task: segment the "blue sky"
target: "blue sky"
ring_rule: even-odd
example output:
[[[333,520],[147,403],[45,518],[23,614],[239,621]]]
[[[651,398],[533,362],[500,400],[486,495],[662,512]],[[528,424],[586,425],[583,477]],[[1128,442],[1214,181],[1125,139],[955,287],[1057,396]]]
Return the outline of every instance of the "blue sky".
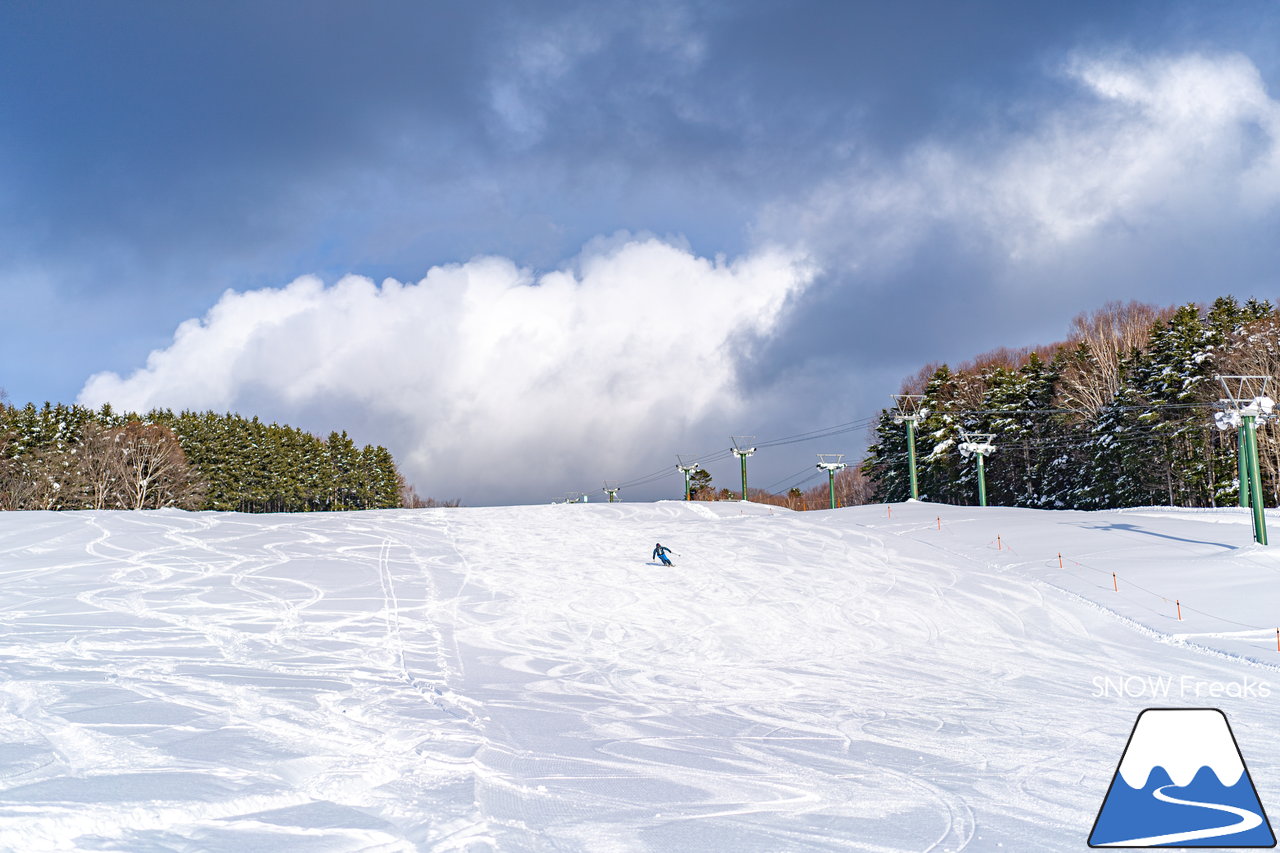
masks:
[[[745,432],[775,437],[870,415],[920,364],[1060,338],[1071,316],[1114,298],[1171,303],[1222,295],[1274,297],[1280,174],[1277,68],[1280,10],[1274,3],[377,3],[12,3],[0,5],[0,283],[10,314],[0,344],[0,382],[14,402],[53,400],[225,408],[390,445],[423,493],[480,503],[540,499],[645,473]],[[756,458],[762,486],[803,467],[812,451],[858,452],[859,432],[828,446],[795,446]],[[372,290],[337,285],[348,274],[370,278]],[[390,276],[408,289],[389,296],[379,285]]]

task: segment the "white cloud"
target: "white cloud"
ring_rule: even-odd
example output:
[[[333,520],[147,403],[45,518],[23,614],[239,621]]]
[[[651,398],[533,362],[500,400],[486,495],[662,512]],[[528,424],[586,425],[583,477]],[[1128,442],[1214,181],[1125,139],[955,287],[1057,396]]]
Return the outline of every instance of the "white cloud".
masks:
[[[802,202],[781,204],[762,219],[761,232],[792,237],[854,266],[891,268],[920,247],[937,225],[952,228],[970,242],[1012,262],[1055,260],[1108,230],[1143,232],[1182,222],[1246,219],[1274,209],[1280,199],[1280,103],[1270,97],[1255,65],[1243,55],[1188,55],[1140,59],[1076,58],[1065,67],[1066,80],[1077,87],[1079,96],[1037,112],[1027,128],[919,143],[894,164],[869,160],[826,182]]]
[[[587,247],[572,267],[535,278],[506,259],[489,257],[432,269],[415,285],[350,276],[329,287],[309,276],[281,288],[225,294],[204,318],[183,322],[169,347],[151,353],[145,367],[126,377],[102,372],[86,381],[79,402],[142,411],[155,407],[237,410],[318,430],[346,428],[362,440],[387,444],[422,493],[476,501],[545,498],[566,487],[593,486],[595,479],[630,475],[657,450],[674,454],[680,437],[710,419],[731,418],[744,405],[735,372],[747,344],[774,331],[791,297],[802,291],[815,272],[797,256],[768,250],[730,262],[704,259],[657,239],[621,238]]]

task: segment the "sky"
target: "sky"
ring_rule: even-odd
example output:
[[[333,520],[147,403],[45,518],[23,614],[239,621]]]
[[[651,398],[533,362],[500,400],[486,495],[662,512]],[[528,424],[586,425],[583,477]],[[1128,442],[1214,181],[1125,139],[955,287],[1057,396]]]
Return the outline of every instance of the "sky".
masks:
[[[540,502],[668,471],[661,480],[624,489],[624,499],[677,496],[676,455],[706,458],[745,433],[763,442],[844,423],[851,428],[815,441],[765,447],[751,459],[752,486],[812,485],[814,453],[861,453],[867,420],[924,364],[1062,339],[1073,316],[1119,298],[1173,304],[1231,295],[1272,298],[1280,249],[1280,8],[1274,2],[988,3],[657,2],[423,3],[0,3],[0,291],[8,311],[0,346],[0,383],[12,401],[229,410],[389,447],[421,495],[473,504]],[[738,483],[733,459],[707,464],[719,487]]]

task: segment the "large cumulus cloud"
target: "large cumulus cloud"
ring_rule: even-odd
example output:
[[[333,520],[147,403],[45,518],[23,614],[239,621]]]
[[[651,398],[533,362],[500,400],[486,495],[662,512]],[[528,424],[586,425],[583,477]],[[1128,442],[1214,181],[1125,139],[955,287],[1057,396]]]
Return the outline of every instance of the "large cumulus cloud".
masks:
[[[733,261],[697,257],[686,249],[657,239],[620,237],[592,244],[567,268],[537,276],[505,259],[489,257],[431,269],[417,284],[349,276],[328,287],[315,277],[302,277],[284,287],[225,293],[205,317],[182,323],[169,346],[151,353],[145,367],[127,376],[103,372],[88,379],[79,401],[135,410],[163,407],[245,411],[315,429],[347,428],[360,439],[390,445],[409,476],[426,493],[478,502],[534,499],[560,489],[594,485],[600,477],[622,478],[656,458],[665,459],[706,424],[733,418],[745,405],[737,377],[739,358],[774,331],[792,297],[802,290],[814,273],[798,256],[768,249]]]

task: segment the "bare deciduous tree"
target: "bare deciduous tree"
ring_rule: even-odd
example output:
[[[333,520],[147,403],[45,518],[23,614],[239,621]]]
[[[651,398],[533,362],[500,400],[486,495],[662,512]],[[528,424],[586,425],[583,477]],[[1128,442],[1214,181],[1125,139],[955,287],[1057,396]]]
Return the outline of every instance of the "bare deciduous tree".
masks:
[[[79,489],[77,471],[74,465],[74,456],[65,449],[50,447],[28,454],[20,460],[15,460],[14,469],[15,476],[10,495],[14,510],[54,510],[68,508],[76,508]]]
[[[11,457],[10,448],[13,438],[8,431],[0,430],[0,512],[20,509],[27,496],[28,487],[20,463]]]
[[[1068,343],[1077,346],[1077,357],[1070,359],[1061,377],[1061,403],[1082,409],[1090,416],[1096,415],[1118,392],[1122,384],[1121,365],[1124,358],[1145,346],[1154,324],[1171,316],[1174,310],[1131,301],[1127,303],[1113,301],[1092,312],[1082,313],[1073,319]]]
[[[121,453],[120,441],[122,430],[109,428],[93,423],[88,423],[83,427],[76,455],[87,508],[99,510],[118,506],[122,496],[122,468],[119,457]]]
[[[128,510],[166,507],[190,508],[198,503],[199,486],[180,444],[172,431],[164,426],[131,421],[127,425],[109,431],[119,433],[112,442],[118,452],[112,453],[119,483],[120,505]]]
[[[835,478],[835,493],[838,506],[843,507],[864,505],[872,500],[875,487],[857,464],[853,464],[837,472]],[[830,482],[824,482],[804,492],[801,509],[826,509],[830,503]]]
[[[1280,316],[1274,315],[1247,325],[1241,329],[1215,357],[1215,369],[1225,375],[1272,376],[1268,391],[1271,398],[1280,398]],[[1280,503],[1280,437],[1280,423],[1272,422],[1257,431],[1259,459],[1264,484],[1272,484],[1271,499]],[[1207,406],[1223,395],[1218,387],[1207,386],[1204,400]]]

